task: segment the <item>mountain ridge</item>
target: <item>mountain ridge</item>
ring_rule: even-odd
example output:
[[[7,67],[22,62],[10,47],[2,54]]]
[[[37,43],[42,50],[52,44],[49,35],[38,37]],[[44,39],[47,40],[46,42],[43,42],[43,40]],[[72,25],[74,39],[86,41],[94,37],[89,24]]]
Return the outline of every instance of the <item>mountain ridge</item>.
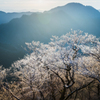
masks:
[[[32,40],[37,41],[43,42],[44,43],[48,43],[53,34],[54,35],[61,36],[62,34],[66,34],[68,32],[72,29],[75,30],[79,29],[90,34],[96,35],[97,37],[100,36],[100,12],[93,8],[94,7],[85,6],[81,4],[77,3],[73,3],[71,4],[67,4],[67,5],[54,8],[48,11],[46,11],[42,13],[34,13],[30,15],[24,15],[20,18],[16,18],[5,24],[0,25],[0,43],[5,45],[5,49],[6,47],[9,49],[6,49],[2,50],[2,53],[0,53],[1,58],[0,59],[0,64],[2,64],[7,67],[8,67],[7,65],[9,65],[19,58],[22,58],[26,53],[21,47],[21,46],[25,46],[25,42],[31,42]],[[15,47],[17,48],[17,49],[16,53],[13,52]],[[10,50],[10,54],[8,51],[6,50]],[[10,59],[9,63],[8,60],[6,59]],[[12,45],[10,46],[7,45]],[[11,53],[12,51],[12,55]],[[13,56],[10,56],[11,55]],[[5,63],[6,61],[6,64]]]
[[[14,18],[19,18],[23,15],[30,15],[34,12],[18,12],[20,13],[16,12],[8,13],[1,11],[0,12],[0,24],[8,23],[10,21]]]

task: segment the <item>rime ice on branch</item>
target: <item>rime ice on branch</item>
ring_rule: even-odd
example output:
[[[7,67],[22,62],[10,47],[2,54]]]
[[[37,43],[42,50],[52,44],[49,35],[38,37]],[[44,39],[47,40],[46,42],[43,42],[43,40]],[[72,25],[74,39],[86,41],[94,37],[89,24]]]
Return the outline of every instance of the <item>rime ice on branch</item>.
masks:
[[[47,44],[40,43],[39,41],[37,42],[33,41],[32,43],[26,43],[26,44],[28,48],[31,52],[30,54],[25,56],[24,59],[18,61],[13,64],[13,66],[14,66],[20,70],[22,72],[23,78],[27,84],[30,84],[30,87],[33,88],[38,91],[42,88],[43,84],[50,81],[52,74],[55,74],[62,82],[64,87],[64,91],[64,93],[66,89],[65,88],[67,88],[71,87],[74,83],[74,74],[80,74],[97,80],[100,81],[100,75],[99,71],[100,69],[100,44],[99,39],[94,36],[87,33],[83,33],[82,31],[72,31],[68,33],[67,34],[60,37],[56,36],[52,36],[51,40],[52,41]],[[62,94],[60,99],[64,98],[64,95]],[[39,82],[38,83],[38,84],[35,83]]]

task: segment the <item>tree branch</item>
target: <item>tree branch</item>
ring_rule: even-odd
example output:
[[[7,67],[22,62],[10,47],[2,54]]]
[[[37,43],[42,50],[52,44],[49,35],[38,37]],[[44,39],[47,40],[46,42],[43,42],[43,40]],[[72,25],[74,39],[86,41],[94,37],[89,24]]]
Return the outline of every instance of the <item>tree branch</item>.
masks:
[[[10,92],[11,95],[18,100],[21,100],[13,94],[8,88],[3,85],[2,86],[9,92]]]
[[[94,80],[90,82],[86,85],[81,86],[83,87],[78,88],[69,94],[64,100],[66,100],[76,92],[88,86],[96,80]]]

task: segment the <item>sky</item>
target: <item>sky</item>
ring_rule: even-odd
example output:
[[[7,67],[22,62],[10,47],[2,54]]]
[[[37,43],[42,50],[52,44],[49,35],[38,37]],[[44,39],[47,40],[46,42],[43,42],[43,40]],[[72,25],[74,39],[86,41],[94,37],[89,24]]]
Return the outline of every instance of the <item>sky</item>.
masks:
[[[41,12],[49,10],[55,7],[60,6],[66,5],[67,3],[76,2],[80,3],[84,5],[88,5],[94,7],[96,9],[100,9],[100,0],[0,0],[0,11],[11,12],[18,12],[33,11],[43,11]]]

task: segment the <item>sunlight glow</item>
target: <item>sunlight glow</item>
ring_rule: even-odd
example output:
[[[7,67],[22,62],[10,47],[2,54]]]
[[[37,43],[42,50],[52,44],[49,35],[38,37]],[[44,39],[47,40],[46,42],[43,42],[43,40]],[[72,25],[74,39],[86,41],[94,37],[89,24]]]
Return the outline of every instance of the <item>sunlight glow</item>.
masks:
[[[46,11],[56,7],[58,6],[62,6],[68,4],[66,3],[75,2],[82,3],[84,5],[88,5],[92,6],[97,9],[100,9],[100,5],[99,7],[100,3],[100,0],[94,0],[96,1],[90,0],[92,1],[83,0],[85,1],[79,0],[0,0],[0,11],[4,11],[11,12],[16,11],[14,12],[18,11],[22,12],[20,11],[45,11],[46,9]]]
[[[39,0],[37,1],[39,4],[43,4],[44,3],[43,0]]]

